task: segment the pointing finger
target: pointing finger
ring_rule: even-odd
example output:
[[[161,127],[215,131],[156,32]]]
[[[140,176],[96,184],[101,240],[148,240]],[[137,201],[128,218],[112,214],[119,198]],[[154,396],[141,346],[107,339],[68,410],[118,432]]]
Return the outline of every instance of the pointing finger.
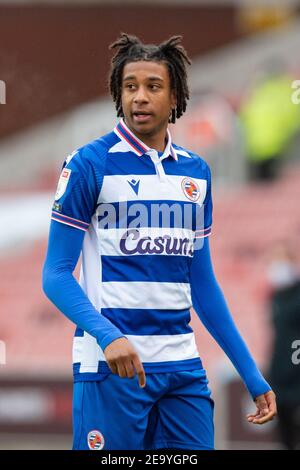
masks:
[[[137,356],[136,355],[133,359],[133,363],[137,373],[140,387],[145,387],[146,383],[146,378],[144,369],[142,364]]]

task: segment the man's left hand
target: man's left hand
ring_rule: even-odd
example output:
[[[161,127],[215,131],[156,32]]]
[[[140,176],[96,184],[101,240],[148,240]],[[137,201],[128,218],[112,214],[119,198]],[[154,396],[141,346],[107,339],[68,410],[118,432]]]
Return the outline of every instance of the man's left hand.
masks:
[[[267,422],[272,420],[277,413],[276,398],[275,394],[272,390],[264,394],[257,396],[254,401],[256,402],[257,409],[255,414],[248,414],[247,417],[248,422],[252,422],[254,424],[263,424]]]

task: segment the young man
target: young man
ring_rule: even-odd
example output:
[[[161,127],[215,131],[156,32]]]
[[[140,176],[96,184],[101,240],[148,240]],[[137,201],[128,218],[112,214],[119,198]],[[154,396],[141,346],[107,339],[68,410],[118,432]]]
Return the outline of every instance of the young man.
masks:
[[[190,308],[192,304],[201,320],[235,365],[257,406],[257,411],[247,417],[249,422],[260,424],[267,422],[276,414],[275,396],[257,368],[244,342],[234,324],[214,275],[209,252],[209,237],[212,219],[211,177],[208,165],[202,158],[172,143],[167,127],[184,113],[189,96],[186,67],[190,61],[180,43],[180,37],[173,37],[158,46],[142,44],[136,37],[124,34],[111,46],[118,49],[112,60],[110,88],[120,121],[112,132],[82,147],[66,159],[60,178],[53,208],[48,251],[43,273],[43,287],[46,294],[59,309],[77,325],[73,350],[74,374],[74,449],[214,449],[213,402],[190,324]],[[82,251],[80,286],[72,274]]]

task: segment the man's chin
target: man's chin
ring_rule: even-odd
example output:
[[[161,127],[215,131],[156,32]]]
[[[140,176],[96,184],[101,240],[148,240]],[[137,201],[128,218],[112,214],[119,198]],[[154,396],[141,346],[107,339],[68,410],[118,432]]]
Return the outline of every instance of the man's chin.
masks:
[[[139,123],[134,120],[126,120],[125,118],[125,122],[128,127],[134,132],[136,132],[143,135],[150,134],[152,134],[155,130],[155,126],[150,122],[141,122]]]

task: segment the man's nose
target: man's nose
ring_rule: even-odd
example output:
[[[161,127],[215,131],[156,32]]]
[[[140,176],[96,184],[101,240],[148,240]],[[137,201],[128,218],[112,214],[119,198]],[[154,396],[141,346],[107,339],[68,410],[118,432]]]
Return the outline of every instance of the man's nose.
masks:
[[[148,99],[146,91],[144,88],[145,87],[139,87],[136,92],[134,99],[135,104],[136,103],[148,101]]]

